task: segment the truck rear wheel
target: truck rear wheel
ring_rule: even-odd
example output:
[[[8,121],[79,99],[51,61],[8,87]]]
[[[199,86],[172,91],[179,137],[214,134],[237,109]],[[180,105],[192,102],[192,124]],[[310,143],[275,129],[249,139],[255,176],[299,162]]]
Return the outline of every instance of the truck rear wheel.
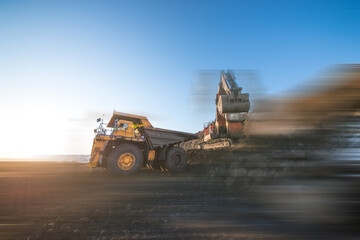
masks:
[[[109,171],[114,174],[125,175],[129,175],[134,173],[138,171],[142,167],[144,159],[143,154],[139,147],[135,145],[131,144],[122,144],[117,147],[110,152],[108,159],[106,164]]]
[[[183,148],[177,147],[173,147],[169,149],[166,155],[166,157],[165,164],[167,169],[171,172],[183,172],[185,169],[187,165],[187,158],[186,153]]]

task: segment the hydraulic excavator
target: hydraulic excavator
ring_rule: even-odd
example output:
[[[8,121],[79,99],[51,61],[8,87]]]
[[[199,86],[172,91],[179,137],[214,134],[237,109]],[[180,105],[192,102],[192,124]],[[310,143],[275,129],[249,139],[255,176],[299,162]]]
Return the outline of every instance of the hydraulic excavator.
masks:
[[[242,93],[242,87],[239,87],[236,81],[233,72],[228,70],[227,72],[221,70],[220,80],[217,93],[215,98],[216,110],[216,117],[215,121],[210,122],[204,125],[203,131],[199,133],[199,139],[186,142],[184,148],[187,149],[213,149],[227,147],[231,145],[233,141],[246,136],[246,131],[249,123],[248,114],[250,108],[249,93]]]
[[[228,73],[222,72],[221,75],[220,82],[218,86],[218,90],[215,101],[216,103],[216,115],[215,128],[217,136],[219,137],[240,138],[244,133],[243,131],[244,123],[247,118],[247,114],[250,108],[249,95],[248,93],[242,93],[242,87],[238,86],[235,80],[235,77],[231,71],[226,72]]]

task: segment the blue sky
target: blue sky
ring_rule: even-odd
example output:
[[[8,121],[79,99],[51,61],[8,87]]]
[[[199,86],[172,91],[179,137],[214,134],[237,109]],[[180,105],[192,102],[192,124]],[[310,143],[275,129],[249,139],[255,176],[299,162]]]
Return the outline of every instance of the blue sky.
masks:
[[[213,96],[200,115],[194,96],[199,86],[199,73],[211,69],[209,96],[216,94],[218,71],[222,69],[255,70],[260,81],[245,80],[239,83],[250,95],[257,89],[264,89],[264,93],[277,94],[308,81],[331,65],[341,63],[358,63],[360,54],[360,1],[158,1],[79,1],[12,1],[0,0],[0,124],[4,127],[2,136],[8,136],[0,142],[0,156],[15,156],[37,154],[89,154],[97,116],[103,114],[109,119],[113,110],[146,115],[155,126],[165,128],[194,132],[201,130],[203,123],[214,119],[215,106]]]

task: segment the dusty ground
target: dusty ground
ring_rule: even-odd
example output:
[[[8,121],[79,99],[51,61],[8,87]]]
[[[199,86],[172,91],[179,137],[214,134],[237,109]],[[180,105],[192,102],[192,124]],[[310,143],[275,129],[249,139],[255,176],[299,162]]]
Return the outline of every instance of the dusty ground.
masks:
[[[0,162],[0,239],[168,239],[311,239],[328,238],[345,239],[344,233],[333,232],[322,229],[314,231],[297,224],[290,224],[273,217],[251,199],[247,189],[258,181],[273,178],[273,174],[251,170],[245,176],[240,170],[240,178],[232,177],[226,172],[210,164],[210,168],[197,165],[190,168],[186,173],[174,175],[144,169],[135,176],[121,177],[110,175],[102,168],[90,169],[85,164],[73,163],[29,162]],[[264,156],[252,155],[252,162],[260,161],[259,166],[265,167],[261,160]],[[234,168],[238,169],[243,167],[230,165],[230,169]],[[263,178],[264,173],[271,178]],[[353,233],[349,239],[355,239]]]

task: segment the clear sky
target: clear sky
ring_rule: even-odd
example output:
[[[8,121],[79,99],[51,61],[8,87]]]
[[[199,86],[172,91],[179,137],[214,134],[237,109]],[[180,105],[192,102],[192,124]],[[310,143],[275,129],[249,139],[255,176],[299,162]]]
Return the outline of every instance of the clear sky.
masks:
[[[84,1],[76,0],[32,1],[0,0],[0,107],[1,119],[0,156],[22,156],[34,154],[90,154],[94,128],[98,127],[95,119],[105,113],[105,119],[110,118],[113,110],[146,115],[156,127],[193,132],[200,130],[204,122],[214,119],[215,106],[213,97],[203,112],[198,115],[194,100],[200,71],[211,70],[216,77],[209,89],[212,96],[216,92],[217,71],[223,69],[256,70],[260,81],[255,82],[267,93],[279,93],[309,80],[330,65],[340,63],[358,63],[360,56],[360,1],[293,1],[248,0],[226,1],[174,0]],[[241,84],[251,95],[251,80]]]

